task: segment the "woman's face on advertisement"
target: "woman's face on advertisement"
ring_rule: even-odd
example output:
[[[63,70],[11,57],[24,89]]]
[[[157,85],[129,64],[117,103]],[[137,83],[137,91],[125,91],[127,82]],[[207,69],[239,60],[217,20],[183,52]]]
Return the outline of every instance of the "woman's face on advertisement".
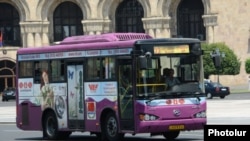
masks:
[[[49,79],[48,81],[48,74],[45,72],[44,71],[42,75],[44,82],[44,83],[48,83]]]

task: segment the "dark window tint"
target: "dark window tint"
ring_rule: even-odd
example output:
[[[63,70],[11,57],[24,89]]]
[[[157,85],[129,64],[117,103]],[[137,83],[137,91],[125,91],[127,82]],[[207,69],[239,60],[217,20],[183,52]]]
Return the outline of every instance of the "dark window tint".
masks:
[[[143,33],[145,32],[143,26],[142,19],[144,15],[144,13],[142,5],[136,0],[124,0],[118,7],[116,13],[116,32],[134,32]]]
[[[204,8],[201,0],[182,0],[179,5],[178,10],[178,17],[177,22],[178,20],[178,27],[177,29],[178,35],[176,36],[181,37],[198,38],[201,40],[205,40],[205,28],[203,22],[202,16],[204,13]]]
[[[83,31],[81,22],[83,19],[83,17],[81,9],[75,4],[71,2],[65,2],[61,4],[55,9],[53,20],[54,20],[54,41],[60,41],[64,39],[66,37],[77,35],[83,35]]]
[[[3,46],[20,46],[21,44],[21,39],[20,30],[19,21],[20,23],[19,15],[17,11],[12,5],[5,3],[0,3],[0,34],[2,34],[2,41]]]
[[[51,70],[51,80],[54,81],[63,81],[65,80],[64,73],[64,65],[65,65],[63,60],[54,60],[50,62]]]
[[[89,80],[94,80],[107,79],[111,79],[115,78],[115,58],[111,57],[103,57],[99,58],[89,58],[87,62],[87,74],[86,78]]]
[[[32,70],[34,70],[33,67],[32,62],[20,62],[19,71],[19,77],[31,77],[32,75]]]

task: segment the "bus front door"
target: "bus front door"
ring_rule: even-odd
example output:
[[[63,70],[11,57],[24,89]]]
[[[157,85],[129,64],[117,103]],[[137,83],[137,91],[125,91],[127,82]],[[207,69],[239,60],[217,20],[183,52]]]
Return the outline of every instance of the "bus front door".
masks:
[[[81,64],[68,64],[67,67],[67,73],[68,97],[68,127],[72,129],[83,129],[84,127],[84,102],[83,77],[83,65]]]
[[[119,71],[118,69],[119,75],[119,102],[120,126],[121,130],[134,130],[134,109],[133,100],[132,81],[132,65],[131,59],[120,59],[118,65],[119,63]]]

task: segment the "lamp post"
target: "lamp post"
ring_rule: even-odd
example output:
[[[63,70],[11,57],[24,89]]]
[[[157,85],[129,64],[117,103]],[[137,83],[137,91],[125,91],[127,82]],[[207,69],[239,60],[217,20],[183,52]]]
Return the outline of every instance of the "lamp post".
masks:
[[[222,58],[226,57],[225,56],[225,53],[223,52],[219,52],[221,51],[217,48],[209,54],[211,55],[211,56],[213,60],[214,65],[217,70],[217,76],[218,74],[217,80],[218,84],[220,82],[219,79],[219,70],[221,67]]]

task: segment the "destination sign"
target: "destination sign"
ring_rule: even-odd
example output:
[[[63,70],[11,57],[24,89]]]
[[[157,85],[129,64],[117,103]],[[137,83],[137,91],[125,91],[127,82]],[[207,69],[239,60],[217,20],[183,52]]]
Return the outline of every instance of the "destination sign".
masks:
[[[154,54],[175,54],[186,53],[190,53],[190,50],[188,45],[176,45],[172,46],[154,46]]]

